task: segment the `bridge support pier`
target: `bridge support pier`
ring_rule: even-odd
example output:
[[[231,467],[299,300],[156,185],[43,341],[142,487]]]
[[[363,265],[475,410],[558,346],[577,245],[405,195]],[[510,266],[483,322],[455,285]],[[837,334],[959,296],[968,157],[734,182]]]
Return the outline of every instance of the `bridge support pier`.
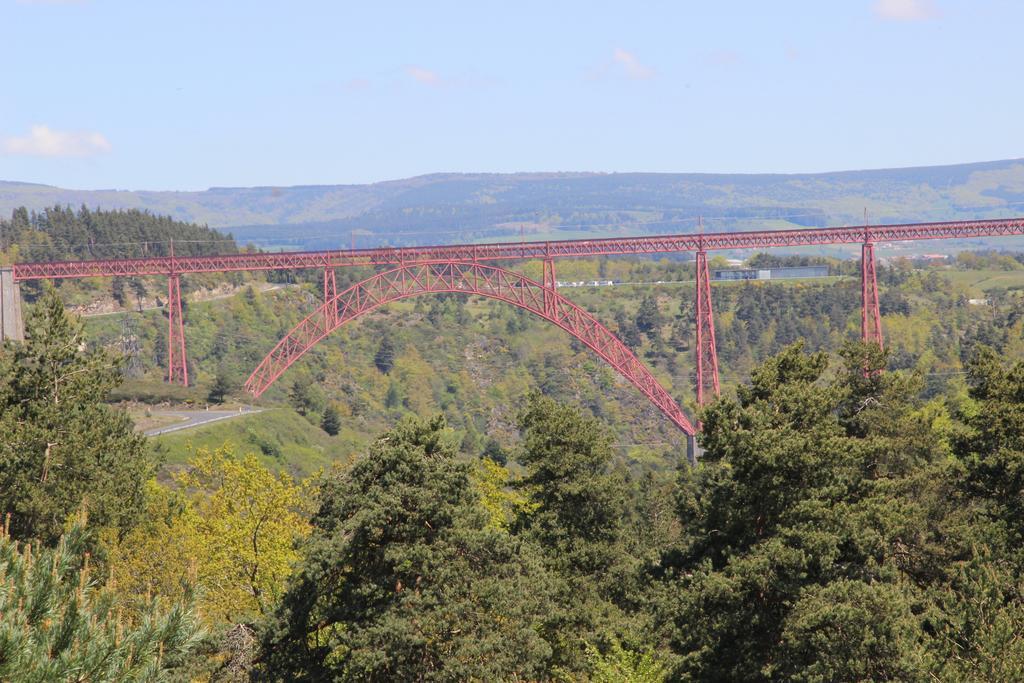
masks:
[[[553,294],[557,292],[557,282],[554,261],[546,258],[543,262],[543,278],[542,282],[544,289],[544,300],[545,314],[554,319],[557,312],[557,296]]]
[[[881,349],[883,342],[878,295],[874,243],[866,239],[862,246],[861,274],[862,296],[862,341],[877,344]]]
[[[696,252],[696,298],[695,302],[696,312],[696,394],[698,406],[706,403],[705,395],[706,388],[712,390],[717,398],[720,392],[717,353],[709,273],[707,263],[707,254],[703,248]]]
[[[698,444],[696,435],[686,434],[686,452],[687,460],[691,466],[696,466],[703,455],[703,451]]]
[[[326,303],[334,299],[337,293],[336,280],[336,274],[334,268],[326,267],[323,273],[323,301]],[[329,326],[333,325],[335,321],[337,313],[336,306],[328,306],[325,310],[327,320],[326,321]]]
[[[11,339],[19,341],[24,340],[24,327],[21,306],[20,285],[14,280],[12,267],[0,268],[0,341]]]
[[[185,338],[184,333],[180,286],[180,274],[171,272],[168,277],[168,300],[167,304],[168,318],[168,383],[179,383],[185,386],[189,386]]]

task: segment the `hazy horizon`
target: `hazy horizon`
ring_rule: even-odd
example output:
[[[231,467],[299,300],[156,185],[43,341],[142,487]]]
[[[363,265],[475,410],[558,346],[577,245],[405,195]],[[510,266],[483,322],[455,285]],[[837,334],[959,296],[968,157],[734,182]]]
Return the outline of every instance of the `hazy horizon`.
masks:
[[[0,178],[0,182],[15,185],[34,185],[64,190],[87,192],[113,192],[196,193],[214,190],[269,189],[288,189],[310,187],[366,186],[390,183],[398,183],[423,178],[453,176],[535,176],[540,177],[563,176],[604,176],[627,175],[688,176],[815,176],[835,174],[884,172],[930,168],[948,168],[1024,161],[1024,157],[1013,157],[1002,159],[969,160],[945,164],[831,169],[781,172],[711,172],[696,170],[649,171],[645,170],[610,171],[572,170],[527,170],[502,172],[496,171],[436,171],[410,176],[384,178],[362,182],[326,182],[285,185],[256,184],[252,185],[217,185],[200,188],[101,187],[75,187],[55,185],[50,183],[26,181],[14,178]]]

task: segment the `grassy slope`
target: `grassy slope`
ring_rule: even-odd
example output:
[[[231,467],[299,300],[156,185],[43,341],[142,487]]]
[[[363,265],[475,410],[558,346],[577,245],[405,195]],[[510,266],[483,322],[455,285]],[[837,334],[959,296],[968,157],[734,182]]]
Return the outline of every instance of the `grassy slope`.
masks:
[[[353,451],[343,436],[331,437],[289,408],[282,407],[268,410],[262,413],[213,423],[207,426],[167,434],[149,439],[153,448],[171,469],[184,463],[192,450],[202,448],[217,448],[229,442],[236,452],[251,452],[257,454],[264,464],[274,470],[285,469],[297,476],[308,476],[321,468],[328,469],[332,462],[345,461]]]
[[[969,288],[972,294],[980,297],[986,292],[995,289],[1020,290],[1024,289],[1024,270],[1007,271],[1003,270],[975,270],[959,271],[951,270],[944,274],[952,283]]]

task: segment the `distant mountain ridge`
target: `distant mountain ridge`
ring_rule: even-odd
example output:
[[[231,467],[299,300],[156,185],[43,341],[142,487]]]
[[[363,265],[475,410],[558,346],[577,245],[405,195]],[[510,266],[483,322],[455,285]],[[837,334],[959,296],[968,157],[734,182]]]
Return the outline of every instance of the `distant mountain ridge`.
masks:
[[[958,165],[802,174],[600,173],[435,174],[369,184],[234,188],[215,187],[204,191],[69,190],[40,184],[0,181],[0,216],[22,205],[34,210],[56,205],[140,209],[233,232],[241,240],[295,249],[347,245],[355,238],[360,244],[445,242],[504,239],[522,234],[538,237],[596,236],[695,231],[698,216],[706,217],[711,230],[860,223],[865,209],[873,223],[1008,216],[1024,212],[1024,159]]]

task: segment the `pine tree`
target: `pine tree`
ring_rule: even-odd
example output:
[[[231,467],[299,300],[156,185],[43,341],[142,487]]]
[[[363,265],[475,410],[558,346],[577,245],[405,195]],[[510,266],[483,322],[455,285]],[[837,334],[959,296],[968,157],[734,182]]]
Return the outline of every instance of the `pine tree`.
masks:
[[[663,318],[658,307],[656,299],[653,294],[648,294],[642,301],[636,315],[635,322],[637,327],[640,331],[649,335],[657,334],[663,324]]]
[[[693,323],[692,319],[687,319],[683,317],[679,317],[671,327],[670,344],[675,351],[680,352],[689,350],[690,341],[693,334]]]
[[[341,423],[340,416],[336,408],[332,405],[328,405],[325,409],[322,418],[320,426],[329,436],[336,436],[339,432],[341,428]]]
[[[34,308],[28,322],[28,341],[0,352],[0,512],[12,514],[12,536],[21,539],[35,538],[51,544],[60,535],[65,519],[85,504],[94,525],[126,528],[142,510],[143,485],[155,469],[143,440],[124,411],[112,409],[104,403],[111,389],[121,383],[120,361],[101,350],[85,351],[81,322],[66,315],[62,301],[51,288]]]
[[[518,484],[528,500],[520,509],[514,528],[517,535],[539,544],[550,572],[559,577],[558,590],[550,601],[545,629],[554,648],[553,659],[557,666],[573,671],[588,671],[587,643],[606,645],[624,633],[645,630],[631,601],[640,598],[638,558],[626,547],[624,533],[628,510],[625,481],[619,472],[610,471],[612,456],[611,433],[595,419],[586,417],[575,407],[562,405],[536,393],[528,399],[517,421],[523,438],[517,459],[527,470]]]
[[[197,647],[200,635],[188,592],[185,599],[165,608],[154,597],[144,602],[140,611],[124,604],[116,592],[98,582],[91,569],[86,549],[90,546],[84,527],[77,525],[51,549],[41,549],[12,540],[6,528],[0,529],[0,604],[0,681],[150,681],[169,680],[169,672]]]
[[[135,296],[138,310],[142,311],[142,300],[146,295],[145,283],[139,278],[133,278],[130,281],[132,291]]]
[[[994,515],[1004,523],[1011,534],[1012,544],[1019,544],[1024,538],[1024,507],[1020,504],[1024,496],[1024,361],[1007,366],[991,347],[980,345],[975,349],[968,365],[970,396],[974,403],[962,418],[966,429],[959,434],[955,445],[958,456],[965,465],[966,473],[963,488],[972,496],[986,501]]]
[[[542,539],[545,546],[581,571],[592,571],[605,566],[607,545],[614,543],[624,515],[625,491],[621,478],[608,472],[612,457],[610,433],[593,418],[584,417],[577,408],[564,405],[539,394],[532,394],[517,419],[522,436],[522,449],[517,459],[526,467],[527,472],[521,483],[537,509],[522,520],[522,524],[530,528]]]
[[[641,333],[635,322],[628,317],[625,312],[620,310],[616,315],[616,320],[619,339],[628,347],[635,351],[642,345],[642,340]]]
[[[432,681],[467,680],[537,680],[543,677],[550,649],[538,633],[547,585],[544,572],[526,548],[492,525],[469,480],[467,465],[457,461],[458,438],[441,417],[428,421],[409,419],[374,441],[367,456],[325,483],[311,541],[263,643],[267,673],[273,680]]]
[[[394,409],[399,407],[403,401],[396,381],[392,380],[389,384],[387,392],[385,396],[384,403],[385,407],[389,409]]]
[[[913,383],[897,375],[876,372],[886,361],[876,346],[860,344],[843,349],[845,365],[831,382],[824,381],[829,363],[826,354],[805,354],[801,344],[789,346],[754,372],[749,385],[738,387],[736,399],[722,398],[702,413],[704,457],[697,470],[682,472],[678,502],[680,522],[686,526],[686,541],[674,561],[674,648],[683,658],[675,676],[684,679],[771,680],[927,680],[928,649],[943,650],[945,641],[933,640],[919,617],[922,596],[915,582],[939,580],[945,567],[964,551],[964,545],[943,522],[959,504],[951,500],[944,453],[929,423],[917,418]]]
[[[114,299],[120,306],[124,306],[126,300],[125,291],[125,279],[122,277],[113,277],[111,283],[111,292]]]
[[[390,334],[384,333],[378,350],[374,358],[374,362],[379,371],[384,374],[388,374],[394,366],[396,352],[394,344]]]
[[[289,394],[289,399],[292,406],[300,415],[308,416],[321,410],[326,400],[323,390],[307,377],[299,377],[293,384]]]

